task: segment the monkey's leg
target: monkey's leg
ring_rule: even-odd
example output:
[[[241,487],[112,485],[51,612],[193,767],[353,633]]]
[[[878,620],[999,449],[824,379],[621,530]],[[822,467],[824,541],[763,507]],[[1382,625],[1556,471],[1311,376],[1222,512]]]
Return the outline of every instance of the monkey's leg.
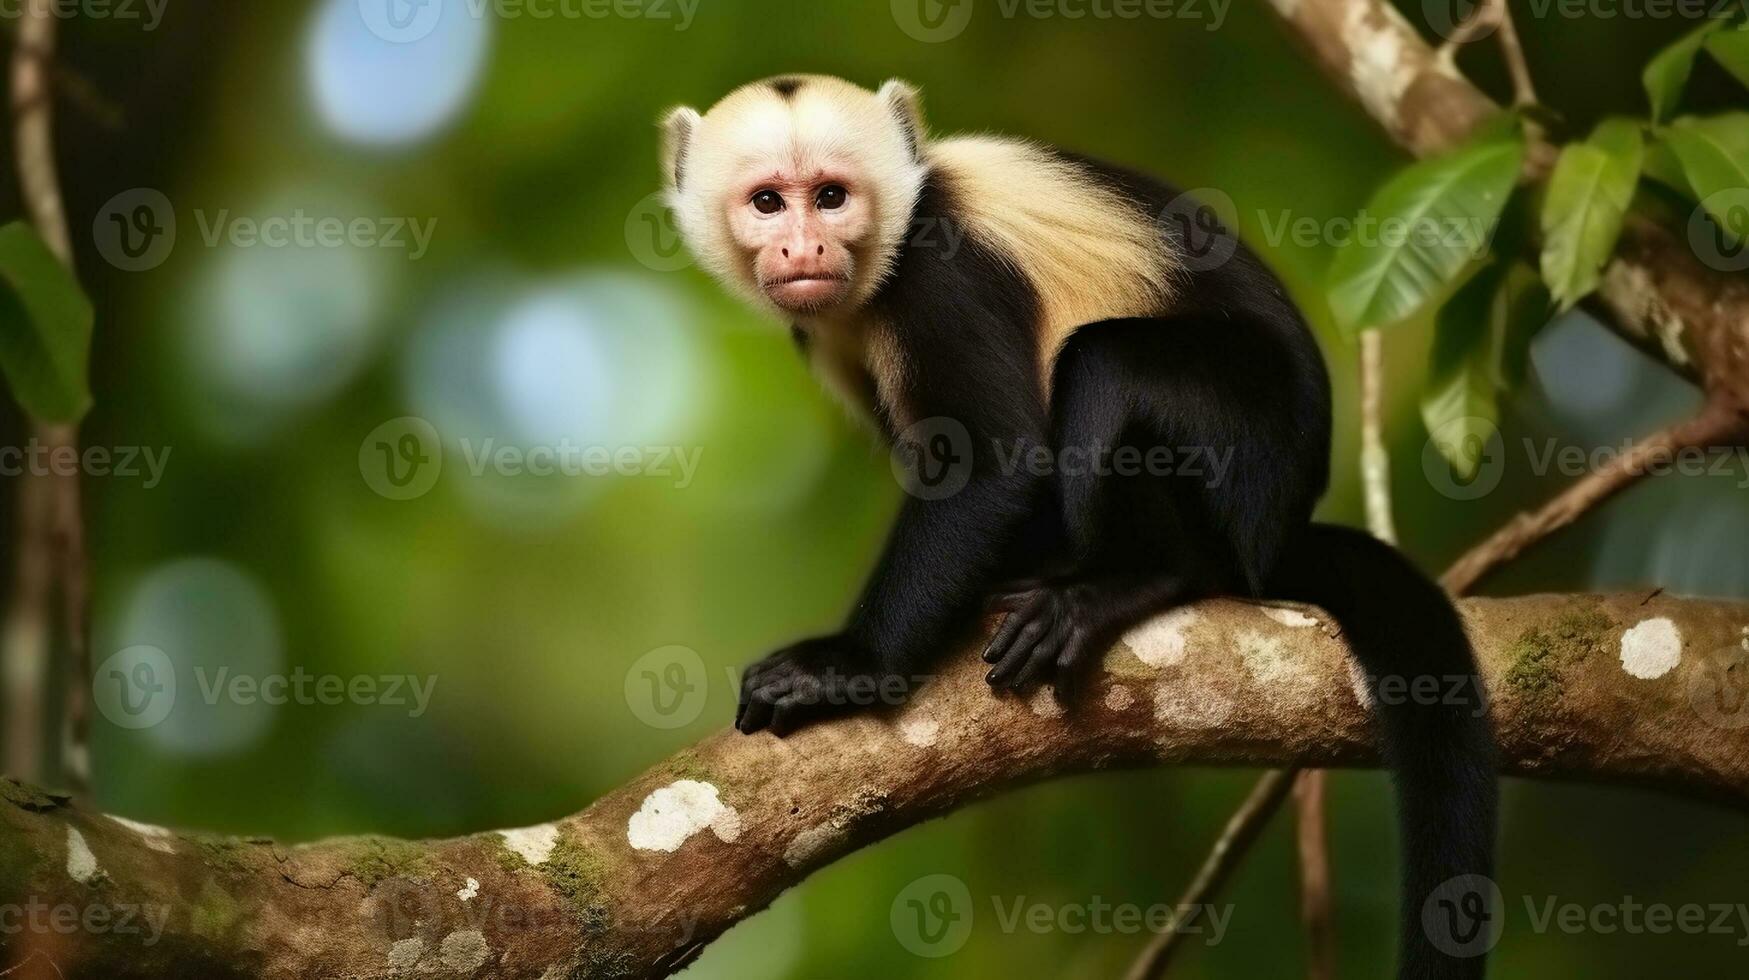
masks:
[[[1290,367],[1271,360],[1261,334],[1268,326],[1236,320],[1211,323],[1183,319],[1113,321],[1083,327],[1070,341],[1058,362],[1051,425],[1059,469],[1055,485],[1074,563],[1073,572],[996,599],[1009,614],[985,651],[991,685],[1014,690],[1048,678],[1061,698],[1072,697],[1078,681],[1121,634],[1154,613],[1216,593],[1248,594],[1253,580],[1272,565],[1279,535],[1304,519],[1315,492],[1302,486],[1308,476],[1293,466],[1291,399],[1283,396]],[[1224,459],[1218,475],[1195,459]]]

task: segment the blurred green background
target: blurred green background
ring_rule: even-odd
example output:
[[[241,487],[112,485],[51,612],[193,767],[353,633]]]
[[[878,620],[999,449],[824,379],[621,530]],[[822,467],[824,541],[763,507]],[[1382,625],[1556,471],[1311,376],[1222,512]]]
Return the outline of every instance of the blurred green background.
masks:
[[[892,75],[920,84],[934,130],[986,129],[1039,138],[1230,195],[1242,226],[1323,330],[1338,394],[1337,478],[1323,515],[1356,523],[1353,355],[1329,330],[1320,285],[1332,249],[1267,239],[1283,216],[1321,221],[1353,213],[1403,157],[1309,65],[1261,3],[1164,20],[1004,16],[999,0],[978,0],[961,34],[932,44],[904,31],[905,2],[670,1],[624,16],[469,15],[468,0],[448,0],[429,34],[400,43],[371,34],[355,1],[168,2],[160,21],[76,18],[63,24],[59,152],[81,277],[98,305],[89,444],[170,452],[162,478],[87,478],[97,660],[139,643],[165,650],[184,687],[168,720],[138,731],[99,720],[94,740],[96,796],[103,809],[155,823],[298,839],[366,831],[429,837],[541,822],[570,811],[731,719],[730,671],[789,639],[833,626],[858,588],[900,496],[881,448],[806,377],[784,330],[733,304],[684,259],[656,206],[656,118],[674,103],[706,105],[738,83],[783,71],[831,72],[871,86]],[[1253,778],[1249,772],[1153,771],[1078,778],[1009,795],[901,835],[818,874],[717,943],[688,977],[1115,976],[1146,937],[1002,929],[992,904],[1171,903]],[[1531,929],[1524,899],[1592,904],[1749,902],[1749,851],[1741,815],[1635,790],[1512,782],[1507,785],[1501,883],[1510,910],[1497,977],[1742,976],[1749,923],[1724,936],[1569,934]],[[1640,487],[1489,583],[1499,593],[1656,585],[1699,594],[1749,595],[1749,472],[1671,480]],[[1608,447],[1693,408],[1697,395],[1578,315],[1539,339],[1535,382],[1509,406],[1506,439]],[[1415,408],[1428,331],[1418,323],[1391,334],[1390,430],[1400,529],[1407,549],[1431,571],[1562,481],[1513,455],[1497,490],[1470,501],[1443,496],[1423,469],[1426,434]],[[1607,113],[1643,114],[1638,67],[1687,21],[1519,15],[1541,96],[1579,130]],[[1390,957],[1395,874],[1388,786],[1377,773],[1337,773],[1332,783],[1336,908],[1344,976],[1381,976]],[[1190,949],[1176,976],[1292,976],[1302,969],[1289,821],[1278,820],[1231,890],[1232,920],[1220,945]],[[416,677],[434,682],[428,707],[205,704],[191,677],[227,665],[236,673]],[[481,445],[544,446],[565,438],[600,447],[675,447],[698,456],[694,475],[471,475]],[[965,882],[977,917],[965,947],[937,960],[907,953],[888,920],[905,885],[935,873]],[[442,470],[428,492],[400,501],[372,489],[373,430],[405,416],[424,419],[442,442]],[[429,228],[427,247],[250,244],[238,227],[299,214]],[[138,272],[117,267],[105,228],[146,200],[140,188],[160,191],[176,223],[173,245]],[[708,680],[695,717],[652,714],[639,666],[680,657]],[[1497,95],[1505,77],[1485,44],[1463,61]],[[1725,105],[1733,90],[1703,64],[1696,102]],[[29,438],[8,404],[6,444]],[[10,172],[0,202],[20,213]]]

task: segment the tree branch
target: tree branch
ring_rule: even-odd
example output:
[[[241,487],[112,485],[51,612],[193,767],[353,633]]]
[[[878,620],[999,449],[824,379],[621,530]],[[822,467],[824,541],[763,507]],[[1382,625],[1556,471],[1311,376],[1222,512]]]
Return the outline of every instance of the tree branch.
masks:
[[[1628,215],[1613,258],[1605,268],[1600,289],[1587,303],[1614,331],[1702,385],[1714,397],[1740,407],[1749,406],[1749,281],[1706,266],[1685,242],[1638,209]],[[1501,108],[1436,53],[1395,9],[1380,0],[1300,0],[1273,5],[1327,75],[1363,106],[1399,144],[1417,156],[1438,155],[1462,143],[1475,128],[1498,113]],[[1540,177],[1554,164],[1555,148],[1538,140],[1527,155],[1527,177]]]
[[[89,785],[89,708],[88,585],[79,475],[59,473],[27,473],[18,503],[19,545],[15,566],[15,590],[9,610],[4,656],[9,681],[8,708],[23,709],[22,717],[8,729],[8,761],[24,766],[14,772],[35,773],[45,754],[41,750],[44,702],[55,619],[50,609],[53,587],[58,584],[67,663],[60,736],[47,753],[57,776],[81,791]],[[57,20],[53,0],[30,0],[19,23],[11,61],[10,87],[15,128],[15,151],[23,203],[32,224],[51,252],[71,270],[75,264],[53,153],[53,104],[49,83]],[[33,437],[52,456],[68,452],[78,457],[77,424],[34,422]],[[23,705],[26,698],[36,698],[35,706]]]
[[[1227,599],[1201,604],[1135,630],[1109,655],[1085,702],[1065,717],[1048,694],[1029,700],[993,697],[972,651],[962,652],[895,717],[858,715],[779,739],[724,732],[682,752],[577,815],[541,828],[419,843],[366,838],[297,846],[186,836],[121,823],[7,782],[0,808],[0,901],[161,910],[167,921],[157,944],[112,930],[12,937],[14,961],[45,954],[63,970],[110,977],[159,976],[370,977],[490,968],[493,977],[538,978],[553,968],[635,978],[664,976],[733,924],[765,906],[808,873],[857,848],[1003,789],[1071,772],[1141,765],[1366,766],[1377,764],[1369,719],[1340,641],[1301,615]],[[1505,772],[1641,784],[1749,808],[1749,704],[1724,704],[1725,671],[1749,671],[1748,604],[1634,595],[1470,599],[1461,604],[1488,683]]]
[[[1440,581],[1450,593],[1469,592],[1485,575],[1519,555],[1524,548],[1567,526],[1620,491],[1638,481],[1659,465],[1667,465],[1684,451],[1743,442],[1746,429],[1745,419],[1736,409],[1709,404],[1700,414],[1641,440],[1603,466],[1575,482],[1538,510],[1520,514],[1451,565]]]

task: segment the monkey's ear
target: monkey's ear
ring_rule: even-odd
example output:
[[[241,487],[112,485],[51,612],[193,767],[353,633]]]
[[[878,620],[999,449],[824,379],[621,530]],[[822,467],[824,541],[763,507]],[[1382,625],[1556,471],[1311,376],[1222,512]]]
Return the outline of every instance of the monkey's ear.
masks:
[[[914,158],[918,155],[924,134],[920,92],[916,87],[900,79],[889,79],[881,85],[876,94],[878,99],[896,118],[909,143]]]
[[[665,180],[670,188],[677,189],[681,184],[685,168],[688,148],[701,118],[696,110],[687,106],[681,106],[670,111],[663,120],[662,126],[663,132],[661,152],[661,162]]]

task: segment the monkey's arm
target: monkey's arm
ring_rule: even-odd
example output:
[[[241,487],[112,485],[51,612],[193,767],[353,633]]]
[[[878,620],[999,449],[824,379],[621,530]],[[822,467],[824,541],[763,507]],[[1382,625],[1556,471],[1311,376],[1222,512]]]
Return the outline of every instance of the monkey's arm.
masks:
[[[902,701],[915,674],[946,647],[950,630],[987,594],[1016,530],[1037,510],[1048,491],[1048,475],[1027,462],[1030,450],[1048,446],[1046,419],[1031,379],[1029,354],[1003,326],[961,321],[966,329],[936,330],[908,345],[905,417],[925,420],[912,428],[950,434],[948,456],[934,438],[924,438],[908,452],[901,436],[900,457],[911,470],[906,497],[882,555],[843,631],[794,644],[753,665],[744,679],[737,727],[752,732],[768,726],[780,733],[806,720],[853,708]],[[919,470],[946,466],[945,478],[930,486]]]

